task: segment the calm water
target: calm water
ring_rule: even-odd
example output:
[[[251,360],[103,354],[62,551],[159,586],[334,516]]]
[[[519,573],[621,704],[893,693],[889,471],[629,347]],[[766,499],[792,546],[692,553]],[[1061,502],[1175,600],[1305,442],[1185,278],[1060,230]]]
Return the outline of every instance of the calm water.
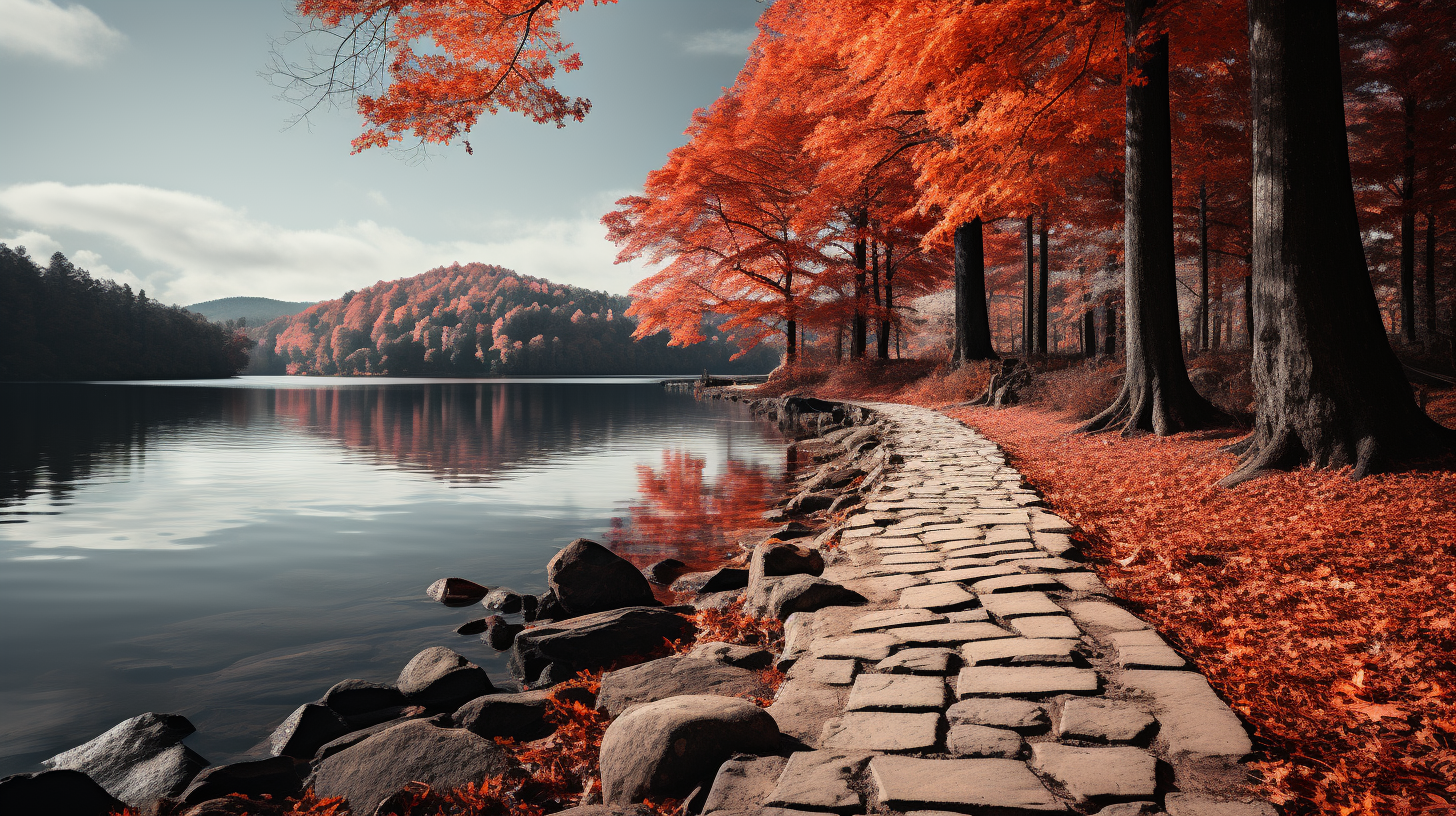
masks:
[[[504,659],[475,638],[454,635],[457,624],[486,613],[478,606],[451,610],[424,599],[425,586],[448,574],[528,592],[544,590],[544,564],[555,550],[577,536],[606,540],[643,565],[671,551],[691,564],[730,544],[718,529],[757,518],[782,475],[785,445],[774,430],[741,407],[665,391],[651,379],[444,381],[314,378],[243,378],[219,382],[0,386],[0,729],[0,775],[19,771],[148,709],[186,714],[199,729],[187,742],[215,763],[235,758],[257,744],[290,710],[346,676],[390,682],[409,657],[430,644],[451,646],[487,668],[493,679],[508,680]]]

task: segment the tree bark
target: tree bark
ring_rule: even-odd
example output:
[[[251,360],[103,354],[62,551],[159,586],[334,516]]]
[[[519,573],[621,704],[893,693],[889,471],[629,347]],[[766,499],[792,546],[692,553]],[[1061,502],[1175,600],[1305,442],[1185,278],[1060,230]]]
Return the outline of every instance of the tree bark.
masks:
[[[797,322],[793,319],[786,320],[786,362],[793,365],[797,360]]]
[[[1025,235],[1025,279],[1023,303],[1022,355],[1029,358],[1034,350],[1035,318],[1036,303],[1033,216],[1029,213],[1025,219],[1024,231]]]
[[[1168,40],[1165,33],[1144,50],[1136,44],[1148,3],[1144,0],[1128,0],[1125,5],[1125,31],[1130,71],[1140,72],[1144,83],[1126,88],[1125,279],[1125,336],[1126,370],[1122,390],[1110,406],[1080,428],[1093,433],[1118,428],[1125,437],[1148,431],[1160,436],[1227,423],[1230,419],[1196,392],[1189,380],[1184,359],[1177,304],[1173,214],[1171,117],[1168,78]]]
[[[871,274],[872,287],[877,316],[876,327],[876,345],[877,357],[882,360],[887,360],[889,356],[889,337],[888,332],[889,322],[885,318],[886,313],[882,301],[880,291],[880,254],[877,242],[872,240],[870,244]],[[886,282],[888,289],[888,278]]]
[[[1417,324],[1414,277],[1415,253],[1415,213],[1413,206],[1415,191],[1415,121],[1416,107],[1414,97],[1407,95],[1402,98],[1404,115],[1403,172],[1401,191],[1402,205],[1400,278],[1402,313],[1402,329],[1406,340],[1411,343],[1417,339]]]
[[[1208,351],[1210,347],[1209,314],[1209,270],[1207,181],[1200,183],[1199,212],[1200,293],[1199,318],[1200,340],[1200,351]]]
[[[1248,342],[1251,348],[1254,346],[1254,336],[1255,330],[1253,304],[1253,283],[1252,272],[1244,277],[1244,298],[1245,326]]]
[[[854,243],[854,264],[856,269],[854,285],[854,311],[852,320],[851,347],[850,355],[852,360],[862,360],[865,356],[867,340],[867,324],[865,312],[865,302],[866,243],[864,232],[867,225],[867,214],[862,210],[855,219],[856,239]]]
[[[893,305],[893,292],[892,288],[893,270],[893,244],[887,244],[884,250],[884,274],[883,289],[884,297],[877,334],[877,347],[878,357],[883,360],[890,360],[890,343],[892,327]]]
[[[1354,478],[1409,456],[1428,455],[1456,444],[1456,432],[1440,427],[1419,408],[1386,335],[1364,257],[1351,177],[1342,96],[1336,0],[1250,0],[1253,137],[1253,274],[1256,329],[1252,368],[1257,410],[1252,434],[1231,449],[1241,454],[1240,467],[1220,483],[1232,486],[1276,468],[1351,466]]]
[[[1000,359],[992,344],[985,284],[984,238],[983,223],[979,216],[971,221],[962,223],[956,230],[954,236],[954,264],[956,307],[956,332],[955,363],[962,364],[970,361]]]
[[[1039,237],[1039,267],[1037,313],[1037,351],[1044,356],[1048,351],[1048,315],[1049,281],[1048,240],[1047,211],[1043,207]]]

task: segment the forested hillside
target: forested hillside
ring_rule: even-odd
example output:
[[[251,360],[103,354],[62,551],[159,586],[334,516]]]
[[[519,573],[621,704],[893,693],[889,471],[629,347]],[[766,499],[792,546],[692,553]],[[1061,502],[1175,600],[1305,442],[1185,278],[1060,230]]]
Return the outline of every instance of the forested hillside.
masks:
[[[318,304],[297,315],[274,321],[253,333],[260,341],[251,370],[256,373],[431,375],[464,376],[542,374],[691,374],[706,369],[716,373],[765,373],[777,363],[777,352],[762,346],[732,361],[739,348],[718,337],[687,348],[670,347],[666,332],[633,341],[636,322],[622,316],[632,303],[629,298],[553,283],[496,266],[475,263],[438,268],[412,278],[386,282]]]
[[[58,251],[44,268],[32,260],[21,246],[13,249],[0,242],[0,380],[110,380],[229,377],[246,365],[250,342],[245,336],[175,306],[166,306],[113,281],[94,279]]]
[[[192,304],[184,307],[189,311],[200,314],[214,322],[243,321],[245,326],[260,326],[278,318],[294,315],[313,305],[314,301],[291,302],[262,297],[229,297]]]

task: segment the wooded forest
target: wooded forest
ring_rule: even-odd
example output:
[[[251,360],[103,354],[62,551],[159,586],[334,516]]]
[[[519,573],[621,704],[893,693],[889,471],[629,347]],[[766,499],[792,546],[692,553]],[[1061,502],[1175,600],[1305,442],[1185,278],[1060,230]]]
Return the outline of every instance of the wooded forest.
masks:
[[[626,317],[633,300],[520,275],[502,267],[473,263],[438,268],[414,277],[383,283],[314,305],[300,314],[275,320],[253,331],[260,343],[249,371],[262,374],[491,376],[545,374],[694,374],[706,369],[716,373],[763,373],[774,367],[777,353],[765,346],[738,357],[740,348],[720,336],[687,348],[671,344],[668,334],[642,333],[636,320]]]
[[[174,306],[168,306],[148,298],[144,290],[134,294],[128,285],[95,279],[57,252],[44,267],[30,258],[23,247],[11,248],[0,242],[0,381],[165,379],[230,377],[246,366],[251,341],[241,333]]]

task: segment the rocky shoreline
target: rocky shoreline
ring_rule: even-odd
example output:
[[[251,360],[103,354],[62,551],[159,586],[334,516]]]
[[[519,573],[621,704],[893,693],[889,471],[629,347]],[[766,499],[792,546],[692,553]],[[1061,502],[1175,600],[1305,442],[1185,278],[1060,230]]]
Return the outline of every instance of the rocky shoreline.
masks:
[[[1048,511],[991,444],[945,416],[902,406],[855,405],[794,396],[750,401],[750,407],[795,438],[796,488],[764,521],[769,527],[717,570],[687,573],[671,558],[641,570],[599,544],[579,538],[547,563],[548,591],[534,597],[450,577],[428,587],[431,598],[450,605],[483,604],[495,613],[459,627],[509,656],[514,691],[501,691],[483,669],[445,646],[422,650],[390,684],[345,679],[292,713],[267,739],[258,759],[213,767],[181,742],[194,728],[180,715],[146,713],[44,763],[49,770],[0,779],[0,813],[102,816],[125,807],[145,816],[217,816],[266,812],[255,804],[301,794],[346,798],[355,816],[398,814],[406,787],[417,782],[439,791],[530,773],[510,747],[548,739],[561,725],[560,706],[575,706],[604,722],[598,773],[565,797],[533,804],[592,816],[641,812],[641,802],[678,801],[684,814],[952,811],[966,813],[1267,814],[1241,787],[1251,747],[1240,723],[1195,671],[1142,622],[1107,600],[1099,581],[1080,563],[1070,527]],[[784,626],[782,643],[761,636],[738,643],[710,638],[710,620]],[[678,606],[657,601],[651,584],[670,585]],[[702,389],[703,395],[744,400],[741,388]]]

